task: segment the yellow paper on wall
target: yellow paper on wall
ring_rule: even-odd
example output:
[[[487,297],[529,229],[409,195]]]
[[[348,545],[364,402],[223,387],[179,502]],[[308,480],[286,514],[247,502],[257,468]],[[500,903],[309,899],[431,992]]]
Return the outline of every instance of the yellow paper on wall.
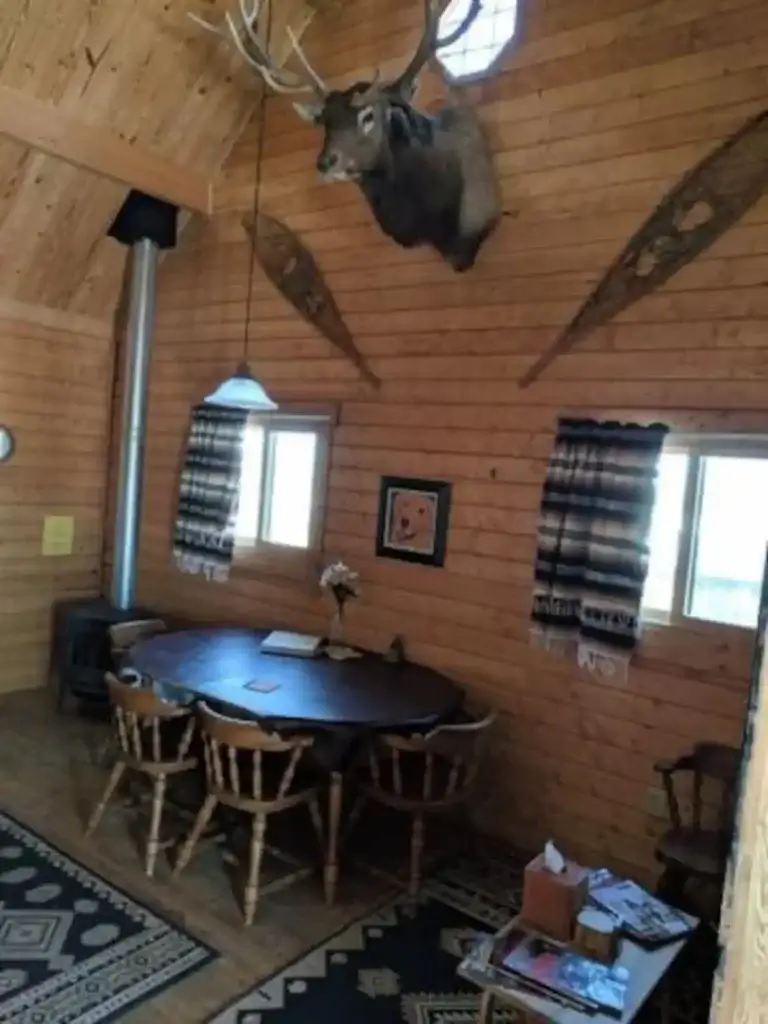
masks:
[[[74,542],[74,516],[45,516],[43,528],[42,543],[42,555],[47,556],[63,556],[72,554]]]

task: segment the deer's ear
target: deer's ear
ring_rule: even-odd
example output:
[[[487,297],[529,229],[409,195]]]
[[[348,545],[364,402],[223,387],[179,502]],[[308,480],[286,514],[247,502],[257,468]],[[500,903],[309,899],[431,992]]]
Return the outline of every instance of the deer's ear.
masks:
[[[418,89],[418,81],[413,81],[404,84],[400,87],[399,92],[400,99],[407,104],[412,104]]]
[[[303,120],[316,124],[319,122],[323,108],[323,104],[319,102],[313,103],[308,103],[294,102],[293,106],[296,111]]]

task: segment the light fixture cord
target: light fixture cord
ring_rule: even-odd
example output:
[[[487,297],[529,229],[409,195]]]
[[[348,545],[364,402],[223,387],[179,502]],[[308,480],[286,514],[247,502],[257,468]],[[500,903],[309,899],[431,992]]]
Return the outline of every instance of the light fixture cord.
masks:
[[[249,269],[243,347],[243,361],[246,367],[248,363],[248,353],[249,331],[254,282],[254,277],[257,249],[257,238],[259,227],[260,197],[262,172],[262,163],[265,135],[265,120],[266,104],[268,96],[266,83],[262,80],[259,113],[259,121],[257,139],[257,149],[253,205],[253,225],[251,235],[251,245],[249,261]],[[273,0],[269,0],[268,5],[265,45],[266,52],[269,53],[272,17],[272,6]]]

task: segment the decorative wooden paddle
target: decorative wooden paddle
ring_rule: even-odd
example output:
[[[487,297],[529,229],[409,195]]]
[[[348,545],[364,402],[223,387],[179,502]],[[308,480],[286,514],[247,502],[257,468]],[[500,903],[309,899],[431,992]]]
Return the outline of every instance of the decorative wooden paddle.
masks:
[[[569,350],[577,340],[596,327],[605,324],[620,312],[664,283],[709,246],[744,214],[768,189],[768,109],[753,118],[685,175],[636,233],[564,331],[520,379],[519,386],[524,388],[537,378],[557,356]]]
[[[295,233],[280,220],[268,214],[260,213],[255,220],[252,215],[244,218],[242,223],[253,242],[258,260],[271,281],[290,302],[303,318],[317,329],[348,359],[356,366],[362,376],[375,388],[380,388],[380,381],[373,373],[360,353],[314,258]]]

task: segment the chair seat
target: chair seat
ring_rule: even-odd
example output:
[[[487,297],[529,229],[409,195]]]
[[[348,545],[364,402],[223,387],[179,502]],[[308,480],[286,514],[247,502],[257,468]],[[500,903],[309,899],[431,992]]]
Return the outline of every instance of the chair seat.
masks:
[[[696,873],[711,876],[719,876],[723,870],[723,835],[717,831],[697,830],[686,826],[670,830],[661,837],[657,845],[657,853],[663,860],[674,862]]]

